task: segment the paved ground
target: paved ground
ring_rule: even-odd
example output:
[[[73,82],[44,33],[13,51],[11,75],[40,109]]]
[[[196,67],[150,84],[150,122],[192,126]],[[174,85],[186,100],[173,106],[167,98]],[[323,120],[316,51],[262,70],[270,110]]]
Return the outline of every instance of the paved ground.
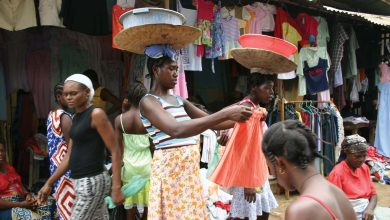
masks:
[[[272,211],[269,219],[272,220],[284,220],[284,211],[291,201],[294,201],[297,197],[296,193],[295,195],[290,195],[290,199],[288,200],[285,199],[284,195],[275,195],[276,198],[279,204],[278,208]],[[386,185],[375,183],[375,185],[378,195],[378,206],[386,207],[390,207],[390,185]]]

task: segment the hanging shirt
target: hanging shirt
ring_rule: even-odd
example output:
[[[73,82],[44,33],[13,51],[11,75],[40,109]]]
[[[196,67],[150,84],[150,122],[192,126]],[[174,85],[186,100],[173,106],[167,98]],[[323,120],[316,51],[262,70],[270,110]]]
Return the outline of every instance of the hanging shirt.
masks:
[[[303,39],[300,43],[301,46],[309,45],[313,45],[316,46],[318,31],[317,31],[319,23],[318,22],[315,18],[305,13],[300,13],[295,20],[300,28],[301,31],[303,35]]]
[[[370,176],[370,171],[369,167],[365,164],[358,168],[353,172],[344,160],[334,167],[329,175],[328,180],[332,183],[338,187],[344,192],[348,199],[358,199],[363,198],[370,199],[372,196],[377,194],[374,186]]]
[[[240,35],[240,33],[238,21],[235,17],[230,14],[229,13],[227,17],[222,17],[222,30],[224,34],[224,40],[225,38],[224,44],[224,48],[223,59],[229,59],[233,57],[230,54],[230,50],[235,48],[239,48],[240,44],[238,43],[238,39]],[[222,8],[221,11],[223,11]]]
[[[345,41],[349,38],[347,33],[344,28],[341,24],[336,24],[333,29],[332,34],[332,38],[330,51],[332,60],[331,59],[332,63],[330,70],[330,77],[329,75],[331,85],[334,85],[334,87],[337,87],[334,80],[332,79],[336,78],[336,75],[339,75],[338,78],[342,78],[342,72],[340,66],[341,61],[343,56],[344,46]],[[340,82],[336,84],[340,84],[342,82]]]
[[[297,76],[299,76],[299,84],[298,95],[303,97],[306,93],[306,82],[303,69],[304,67],[305,60],[308,66],[309,67],[313,67],[317,66],[320,58],[323,59],[327,60],[328,67],[327,70],[329,70],[330,63],[330,59],[327,50],[327,48],[323,47],[305,47],[300,50],[299,55],[299,60],[296,72]]]
[[[325,18],[318,16],[320,17],[315,17],[315,18],[319,23],[317,30],[317,46],[320,47],[327,47],[327,43],[330,41],[330,37],[329,33],[328,24]]]
[[[328,68],[328,64],[326,59],[319,59],[318,64],[317,66],[313,67],[309,67],[306,60],[304,63],[304,69],[303,69],[306,80],[307,90],[307,94],[311,95],[328,89],[330,87],[329,86],[326,74]]]
[[[260,6],[262,4],[258,2],[255,2],[255,3],[251,5],[247,5],[243,7],[243,19],[247,20],[248,24],[246,32],[248,33],[255,34],[262,34],[262,20],[268,13],[264,8]]]
[[[198,3],[197,18],[200,19],[211,21],[213,21],[213,9],[214,5],[213,1],[209,0],[198,0]]]
[[[262,32],[270,32],[274,31],[275,25],[274,15],[276,14],[276,7],[273,5],[267,4],[261,3],[263,4],[259,4],[263,9],[266,13],[266,14],[262,20],[261,21]]]
[[[349,33],[349,38],[347,50],[348,58],[345,68],[345,73],[344,77],[347,78],[356,77],[358,74],[357,62],[356,55],[356,51],[359,47],[359,46],[355,32],[353,28],[351,26]]]
[[[28,28],[37,26],[36,16],[35,11],[35,5],[33,0],[4,0],[0,2],[0,28],[11,31],[15,31],[22,30]]]
[[[124,29],[119,19],[121,15],[122,15],[126,12],[132,9],[133,8],[127,7],[122,7],[118,5],[114,5],[112,8],[112,46],[113,48],[117,48],[119,49],[115,43],[114,44],[114,39],[117,34]]]
[[[61,10],[62,0],[40,0],[39,3],[39,10],[40,22],[41,26],[51,26],[64,27],[63,23],[62,25],[62,20],[59,16]]]

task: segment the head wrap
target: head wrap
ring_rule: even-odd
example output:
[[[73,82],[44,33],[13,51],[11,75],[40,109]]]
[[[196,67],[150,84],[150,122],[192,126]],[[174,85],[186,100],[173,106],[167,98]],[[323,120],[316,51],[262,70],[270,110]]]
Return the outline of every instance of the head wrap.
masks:
[[[156,45],[151,45],[146,47],[144,52],[148,57],[156,59],[160,58],[164,56],[170,57],[172,60],[176,61],[178,57],[177,51],[173,49],[170,45],[164,44],[154,44]]]
[[[342,150],[347,152],[349,153],[353,153],[367,151],[367,143],[366,139],[357,134],[355,134],[353,135],[347,136],[342,143]]]
[[[74,74],[70,76],[63,82],[65,83],[69,81],[72,81],[77,82],[84,85],[88,88],[89,88],[90,92],[89,101],[91,101],[93,99],[94,95],[94,90],[93,85],[90,79],[86,76],[82,74]]]

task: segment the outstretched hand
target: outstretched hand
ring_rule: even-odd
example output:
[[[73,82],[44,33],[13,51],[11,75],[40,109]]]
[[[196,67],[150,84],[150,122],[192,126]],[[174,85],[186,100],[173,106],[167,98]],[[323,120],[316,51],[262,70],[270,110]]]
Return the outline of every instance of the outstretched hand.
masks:
[[[52,191],[52,187],[47,184],[45,184],[40,190],[38,193],[38,203],[41,204],[46,202],[49,196]]]
[[[238,105],[234,105],[224,109],[229,119],[234,121],[241,122],[245,121],[251,117],[252,115],[252,109],[249,107]]]

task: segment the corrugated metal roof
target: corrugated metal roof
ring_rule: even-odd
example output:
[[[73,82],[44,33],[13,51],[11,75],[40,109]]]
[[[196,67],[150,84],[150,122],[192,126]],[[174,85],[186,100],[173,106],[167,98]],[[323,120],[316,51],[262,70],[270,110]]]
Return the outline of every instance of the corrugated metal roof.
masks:
[[[339,13],[342,13],[347,14],[353,16],[357,16],[363,18],[368,21],[375,24],[383,26],[390,27],[390,16],[386,16],[373,14],[358,12],[343,10],[328,6],[324,6],[326,5],[322,6],[327,10]]]

